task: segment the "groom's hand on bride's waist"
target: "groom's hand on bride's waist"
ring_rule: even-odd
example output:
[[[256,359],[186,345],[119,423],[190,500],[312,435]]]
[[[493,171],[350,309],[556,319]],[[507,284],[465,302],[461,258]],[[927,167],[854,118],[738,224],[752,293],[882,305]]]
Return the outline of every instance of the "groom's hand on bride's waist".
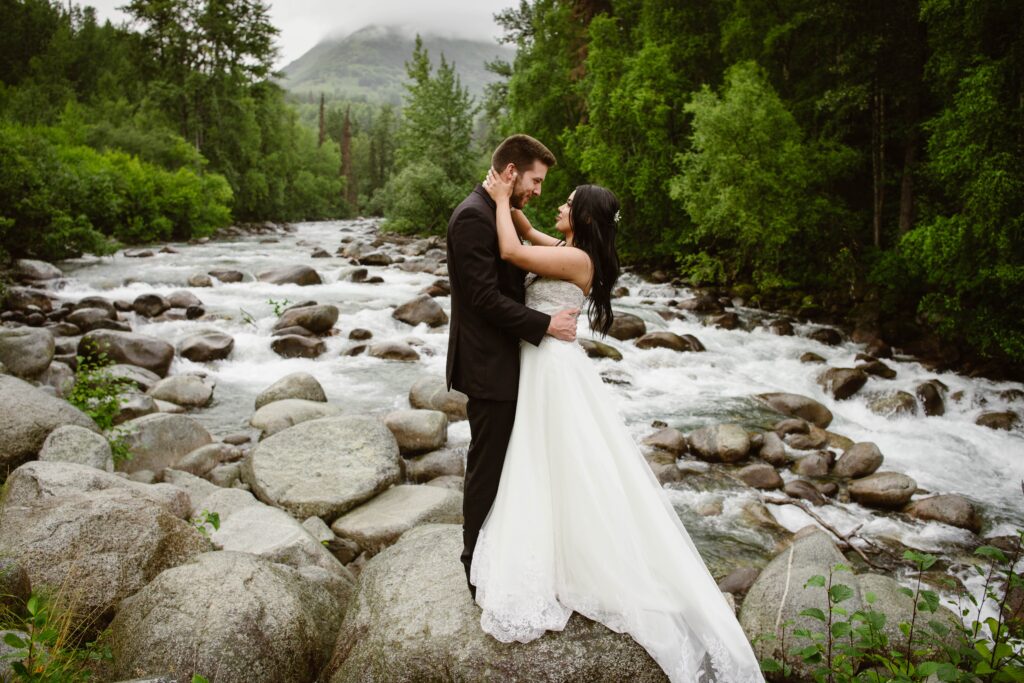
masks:
[[[547,331],[547,334],[563,341],[574,341],[576,337],[577,324],[577,320],[580,310],[579,308],[571,308],[559,311],[551,317]]]

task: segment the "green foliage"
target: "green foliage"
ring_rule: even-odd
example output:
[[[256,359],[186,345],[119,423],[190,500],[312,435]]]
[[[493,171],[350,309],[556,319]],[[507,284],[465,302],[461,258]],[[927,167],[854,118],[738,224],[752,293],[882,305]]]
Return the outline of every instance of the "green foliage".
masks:
[[[399,232],[414,233],[444,234],[452,210],[464,197],[467,191],[465,186],[456,183],[447,178],[442,168],[427,158],[407,166],[392,177],[382,192],[384,213],[387,218],[386,228]]]
[[[761,70],[751,61],[732,66],[727,72],[721,97],[705,86],[685,107],[693,116],[692,150],[679,157],[682,174],[672,181],[672,195],[681,200],[693,222],[693,230],[685,239],[694,246],[712,249],[725,266],[730,279],[751,277],[758,286],[805,283],[820,270],[819,244],[842,242],[846,236],[835,226],[843,226],[842,209],[821,190],[823,184],[843,171],[851,159],[850,150],[808,142]]]
[[[219,513],[209,511],[204,509],[198,516],[192,519],[192,525],[205,536],[209,536],[209,531],[208,527],[212,527],[213,530],[218,530],[220,526],[220,520]]]
[[[267,303],[273,307],[275,317],[281,318],[280,317],[284,311],[291,303],[289,300],[285,299],[278,301],[272,299],[268,299]]]
[[[107,368],[111,363],[105,352],[93,348],[87,356],[78,356],[73,387],[67,397],[67,401],[90,417],[105,434],[111,447],[114,463],[129,460],[132,456],[125,437],[128,433],[125,427],[115,425],[115,421],[125,400],[124,395],[134,384],[129,380],[114,376]]]

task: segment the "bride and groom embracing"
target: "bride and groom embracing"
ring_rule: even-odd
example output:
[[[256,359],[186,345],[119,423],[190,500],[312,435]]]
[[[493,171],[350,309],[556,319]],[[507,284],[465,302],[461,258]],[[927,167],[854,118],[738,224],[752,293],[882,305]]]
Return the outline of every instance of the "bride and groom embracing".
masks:
[[[764,683],[757,659],[736,618],[630,434],[590,359],[576,342],[576,317],[586,302],[590,329],[605,334],[612,323],[611,292],[620,271],[615,246],[618,201],[611,191],[595,185],[579,185],[560,207],[556,227],[562,241],[534,229],[520,210],[540,189],[556,158],[542,143],[524,134],[505,139],[494,152],[488,177],[453,211],[446,236],[451,291],[451,319],[447,366],[447,385],[467,394],[471,437],[465,477],[463,562],[471,595],[482,610],[481,628],[502,642],[528,642],[551,630],[563,630],[573,610],[633,638],[651,654],[672,682]]]

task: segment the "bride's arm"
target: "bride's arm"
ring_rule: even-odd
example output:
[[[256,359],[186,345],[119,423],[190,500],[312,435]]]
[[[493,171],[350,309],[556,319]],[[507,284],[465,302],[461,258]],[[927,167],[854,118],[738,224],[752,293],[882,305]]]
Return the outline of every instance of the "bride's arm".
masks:
[[[590,260],[586,253],[577,248],[555,249],[524,245],[519,238],[514,225],[511,213],[510,196],[516,175],[513,170],[510,182],[503,182],[492,170],[484,187],[496,202],[496,220],[500,254],[501,258],[523,269],[543,276],[572,281],[589,279]]]
[[[520,210],[513,210],[511,215],[516,231],[520,238],[528,241],[535,246],[556,246],[563,241],[534,229],[524,212]]]

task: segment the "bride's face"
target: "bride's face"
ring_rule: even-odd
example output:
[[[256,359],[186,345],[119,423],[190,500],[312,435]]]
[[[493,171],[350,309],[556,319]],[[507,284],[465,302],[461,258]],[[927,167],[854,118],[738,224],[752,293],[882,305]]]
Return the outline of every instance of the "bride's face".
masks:
[[[571,232],[572,228],[570,220],[570,211],[575,191],[575,189],[568,197],[566,202],[559,207],[557,220],[555,227],[560,233],[565,234]]]

